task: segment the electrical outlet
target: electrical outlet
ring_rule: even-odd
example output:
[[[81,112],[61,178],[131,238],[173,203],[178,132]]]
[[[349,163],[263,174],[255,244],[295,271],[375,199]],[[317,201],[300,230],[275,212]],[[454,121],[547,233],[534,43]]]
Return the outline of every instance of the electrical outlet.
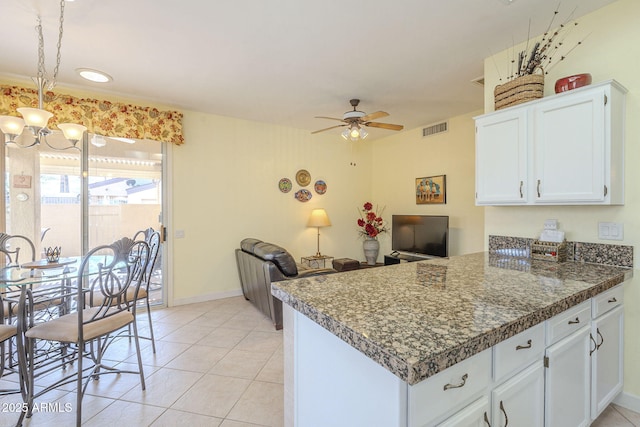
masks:
[[[544,221],[544,230],[557,230],[557,220],[555,219],[548,219]]]
[[[174,237],[177,239],[184,238],[185,236],[185,231],[181,229],[177,229],[179,230],[175,230]]]
[[[624,228],[622,223],[600,222],[598,224],[598,235],[599,239],[606,240],[624,240]]]

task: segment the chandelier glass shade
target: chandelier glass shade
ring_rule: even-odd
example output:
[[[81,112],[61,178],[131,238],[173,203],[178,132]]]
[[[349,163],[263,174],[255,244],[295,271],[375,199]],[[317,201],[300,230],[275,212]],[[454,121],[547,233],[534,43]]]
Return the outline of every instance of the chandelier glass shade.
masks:
[[[38,108],[22,107],[16,109],[22,118],[11,116],[0,116],[0,129],[4,135],[4,144],[11,143],[23,148],[31,147],[39,144],[43,141],[51,148],[57,150],[64,150],[74,148],[78,149],[77,144],[87,129],[83,124],[61,123],[57,125],[71,145],[61,148],[50,145],[46,137],[53,132],[47,127],[49,120],[53,117],[53,113],[46,111],[43,106],[45,88],[49,82],[45,77],[44,54],[44,43],[40,16],[38,16],[36,28],[39,36],[38,53],[38,70],[37,77],[33,78],[38,90]],[[60,0],[60,22],[58,44],[57,61],[52,81],[48,86],[50,90],[54,88],[60,61],[60,50],[63,31],[64,11],[64,0]],[[27,132],[33,137],[33,142],[27,144],[18,142],[18,138]]]

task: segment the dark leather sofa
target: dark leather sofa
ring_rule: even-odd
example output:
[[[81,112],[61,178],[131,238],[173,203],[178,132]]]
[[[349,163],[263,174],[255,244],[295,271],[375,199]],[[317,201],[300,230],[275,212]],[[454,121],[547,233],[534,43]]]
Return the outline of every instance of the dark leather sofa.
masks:
[[[245,298],[266,315],[271,318],[276,329],[282,329],[282,302],[271,295],[271,282],[336,272],[332,269],[310,269],[296,263],[291,254],[282,247],[253,238],[246,238],[240,242],[240,248],[235,250],[238,269],[242,290]]]

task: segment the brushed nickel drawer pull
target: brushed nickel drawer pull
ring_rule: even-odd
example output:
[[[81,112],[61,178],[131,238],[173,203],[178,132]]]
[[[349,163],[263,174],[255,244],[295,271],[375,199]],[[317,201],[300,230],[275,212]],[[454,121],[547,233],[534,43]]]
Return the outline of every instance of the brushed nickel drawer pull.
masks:
[[[617,299],[614,297],[610,299],[609,298],[608,303],[613,303],[617,302]]]
[[[520,181],[519,194],[520,192],[520,198],[523,198],[523,181]]]
[[[461,378],[462,380],[462,382],[458,384],[446,384],[444,387],[444,391],[454,388],[460,388],[464,386],[468,378],[468,374],[465,373]]]
[[[520,345],[516,346],[516,350],[527,349],[531,348],[532,346],[532,341],[530,338],[527,342],[527,345]]]
[[[488,416],[486,410],[484,413],[484,420],[487,426],[490,427],[491,427],[491,425],[488,419]]]
[[[579,317],[576,317],[575,320],[572,320],[568,321],[568,324],[576,324],[580,323]]]
[[[503,401],[500,401],[500,409],[503,413],[505,418],[505,422],[504,427],[507,427],[508,425],[508,417],[503,405]]]
[[[537,183],[537,195],[539,199],[541,197],[540,188],[541,181],[538,178]]]
[[[596,350],[597,350],[601,347],[604,342],[604,338],[603,337],[599,330],[599,328],[597,328],[597,334],[600,338],[601,339],[600,343],[596,345]]]

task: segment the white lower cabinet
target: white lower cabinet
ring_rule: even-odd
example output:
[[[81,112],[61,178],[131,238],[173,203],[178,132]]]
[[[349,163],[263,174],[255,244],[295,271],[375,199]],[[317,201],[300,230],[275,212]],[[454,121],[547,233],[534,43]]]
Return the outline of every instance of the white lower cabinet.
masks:
[[[612,401],[622,389],[623,385],[623,308],[621,305],[594,320],[592,324],[592,336],[594,340],[592,344],[591,361],[592,366],[591,377],[591,417],[594,421]]]
[[[437,426],[440,427],[491,427],[489,416],[490,411],[489,400],[486,396],[483,396],[454,415],[442,423]]]
[[[589,354],[590,348],[590,327],[587,323],[577,331],[547,348],[546,353],[546,362],[548,366],[545,371],[545,427],[587,426],[591,423],[590,412],[590,358]]]
[[[542,427],[544,423],[544,367],[541,359],[509,380],[495,388],[492,392],[491,407],[492,418],[491,427],[505,427],[509,426],[528,427]]]

